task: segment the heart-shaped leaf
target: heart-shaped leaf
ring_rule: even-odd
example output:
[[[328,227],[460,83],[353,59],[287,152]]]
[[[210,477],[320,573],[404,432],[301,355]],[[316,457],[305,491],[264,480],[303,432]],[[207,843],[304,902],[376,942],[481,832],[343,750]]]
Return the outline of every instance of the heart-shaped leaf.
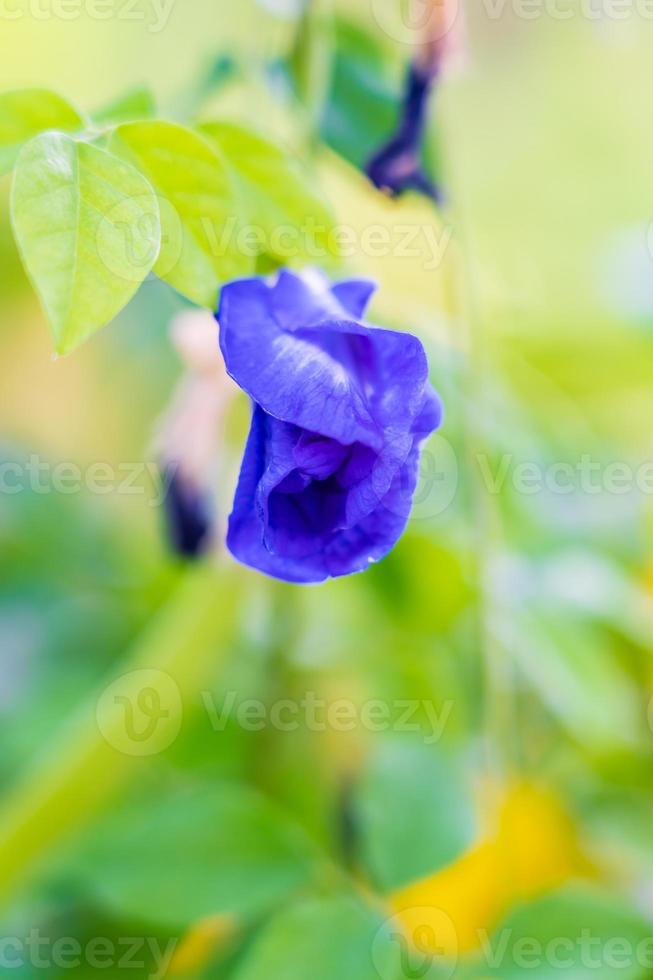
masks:
[[[254,255],[245,255],[239,241],[242,207],[237,188],[218,150],[200,135],[179,125],[163,122],[141,122],[120,126],[110,140],[110,150],[133,164],[149,179],[159,196],[162,227],[162,249],[154,271],[180,292],[199,304],[215,309],[219,284],[249,273],[254,268]]]
[[[160,232],[157,198],[147,181],[133,167],[102,150],[59,133],[45,133],[31,141],[20,153],[14,178],[11,202],[12,222],[23,262],[51,323],[58,353],[68,353],[89,335],[112,319],[133,295],[154,264],[159,250]]]

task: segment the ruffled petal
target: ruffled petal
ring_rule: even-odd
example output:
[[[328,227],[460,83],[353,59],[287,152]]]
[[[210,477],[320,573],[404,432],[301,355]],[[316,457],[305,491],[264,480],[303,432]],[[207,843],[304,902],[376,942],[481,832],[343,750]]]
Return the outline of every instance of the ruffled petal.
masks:
[[[366,326],[350,320],[330,320],[291,331],[280,328],[270,309],[270,288],[259,279],[236,281],[223,288],[219,314],[221,346],[229,374],[268,413],[279,419],[347,444],[358,442],[379,450],[385,441],[383,429],[408,431],[421,408],[427,375],[426,357],[420,341],[411,335]]]
[[[251,427],[244,455],[234,501],[234,507],[229,519],[227,538],[227,545],[232,554],[240,561],[269,575],[288,581],[302,583],[319,582],[328,577],[322,553],[309,554],[301,553],[297,556],[272,552],[265,540],[267,527],[265,513],[270,509],[261,507],[260,482],[270,466],[268,421],[260,408],[256,407],[253,414]],[[283,469],[277,459],[271,466]],[[310,550],[315,550],[311,538]]]
[[[269,286],[271,310],[277,322],[284,330],[293,331],[300,328],[317,324],[327,319],[343,317],[347,316],[347,308],[342,306],[334,294],[327,279],[319,270],[311,269],[298,274],[282,268]]]
[[[272,311],[278,323],[285,329],[290,331],[315,325],[327,319],[351,318],[361,319],[376,288],[376,284],[369,279],[348,280],[332,285],[320,270],[312,269],[297,273],[284,269],[279,271],[276,279],[270,286]]]
[[[371,414],[365,393],[358,381],[339,360],[320,346],[322,333],[301,335],[282,329],[270,313],[270,290],[260,279],[236,281],[223,287],[218,315],[221,347],[229,374],[267,413],[281,420],[348,444],[359,441],[379,448],[383,442],[383,434]]]
[[[363,570],[389,552],[400,537],[407,521],[416,484],[419,452],[413,447],[382,494],[373,478],[368,487],[369,499],[364,516],[345,527],[340,526],[345,502],[350,509],[361,505],[351,491],[344,492],[332,478],[292,486],[288,483],[299,472],[294,469],[296,445],[307,437],[255,407],[227,536],[228,548],[239,560],[272,576],[294,582],[319,582],[328,577],[349,574]],[[365,477],[353,490],[366,483]]]
[[[443,406],[440,397],[433,387],[428,383],[424,389],[422,405],[413,423],[411,431],[418,438],[424,439],[441,426],[443,419]]]
[[[397,472],[407,458],[413,446],[413,436],[409,434],[400,434],[389,441],[377,455],[369,462],[369,469],[362,473],[357,481],[351,484],[347,498],[346,516],[343,527],[350,528],[375,511],[388,492]],[[347,475],[350,476],[351,471],[348,467]]]
[[[369,280],[361,279],[343,281],[332,286],[331,291],[345,311],[356,319],[362,318],[377,287],[375,282]]]
[[[353,527],[334,535],[326,550],[325,563],[329,575],[335,577],[363,571],[386,556],[394,547],[403,533],[409,518],[413,495],[417,484],[419,455],[418,450],[413,450],[394,478],[388,491],[375,510]]]
[[[428,364],[422,342],[412,335],[365,325],[351,320],[326,320],[319,324],[296,330],[292,336],[298,340],[305,340],[326,353],[346,370],[365,401],[368,412],[378,426],[392,434],[409,430],[423,406],[425,389],[428,377]]]
[[[339,470],[347,459],[352,449],[335,441],[313,433],[304,431],[301,436],[295,448],[294,453],[295,464],[302,473],[318,480],[325,480]]]

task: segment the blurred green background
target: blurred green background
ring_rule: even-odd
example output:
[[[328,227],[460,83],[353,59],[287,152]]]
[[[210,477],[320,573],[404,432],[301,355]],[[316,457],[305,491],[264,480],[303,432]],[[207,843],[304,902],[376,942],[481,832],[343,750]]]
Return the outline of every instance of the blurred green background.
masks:
[[[183,371],[169,340],[169,324],[186,303],[163,284],[149,280],[117,320],[69,358],[53,360],[46,323],[20,266],[8,219],[9,177],[0,182],[0,456],[4,478],[0,506],[0,966],[15,977],[179,976],[249,980],[398,980],[402,977],[653,977],[653,562],[653,389],[653,128],[650,123],[653,24],[634,3],[619,20],[571,3],[569,19],[520,17],[513,4],[467,10],[463,51],[436,94],[428,155],[449,195],[442,210],[415,196],[392,203],[370,187],[358,169],[393,128],[410,47],[394,37],[389,0],[329,3],[310,48],[313,102],[302,109],[288,92],[287,63],[298,43],[297,3],[173,0],[170,7],[114,5],[105,20],[74,4],[65,16],[44,16],[47,5],[6,6],[1,15],[0,89],[43,85],[92,110],[137,84],[150,87],[164,116],[227,116],[304,149],[340,219],[360,230],[383,225],[394,245],[382,255],[352,253],[345,268],[377,277],[376,321],[420,334],[446,407],[446,424],[428,446],[414,515],[396,551],[364,575],[306,590],[280,585],[222,559],[218,569],[186,569],[168,554],[154,476],[153,432]],[[117,676],[138,709],[138,670],[162,670],[181,691],[184,719],[168,718],[160,747],[140,754],[97,715],[98,700]],[[85,472],[95,463],[140,467],[134,492],[55,491],[50,482],[61,463]],[[227,421],[216,493],[223,530],[248,416],[243,395]],[[263,709],[263,725],[221,711],[253,699]],[[41,474],[15,491],[7,465]],[[415,254],[399,254],[398,234],[415,228]],[[310,723],[305,698],[323,705],[319,723]],[[536,944],[530,962],[518,940]]]

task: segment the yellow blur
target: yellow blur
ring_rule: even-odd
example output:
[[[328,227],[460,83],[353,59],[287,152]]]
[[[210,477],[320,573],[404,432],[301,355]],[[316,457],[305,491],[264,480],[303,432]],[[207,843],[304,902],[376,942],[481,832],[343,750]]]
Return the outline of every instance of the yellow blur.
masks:
[[[517,901],[532,898],[590,870],[580,849],[573,821],[555,795],[546,788],[526,782],[519,782],[511,786],[502,797],[494,831],[488,831],[463,855],[447,867],[394,893],[390,898],[391,906],[408,937],[419,950],[437,955],[452,956],[478,948],[484,936]]]
[[[215,915],[202,920],[193,925],[182,940],[175,953],[169,969],[169,977],[180,976],[194,973],[208,962],[210,958],[228,943],[236,933],[238,928],[236,920],[232,916],[224,915]]]

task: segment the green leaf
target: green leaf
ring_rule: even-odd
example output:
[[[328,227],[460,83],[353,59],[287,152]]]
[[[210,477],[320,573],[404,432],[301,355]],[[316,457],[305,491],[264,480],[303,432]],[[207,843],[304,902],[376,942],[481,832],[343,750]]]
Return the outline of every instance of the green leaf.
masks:
[[[382,147],[395,131],[400,117],[405,68],[401,53],[401,45],[383,44],[383,33],[371,31],[343,17],[336,17],[335,22],[336,47],[328,97],[324,105],[320,125],[320,134],[324,142],[359,169],[363,169],[370,157]],[[431,126],[424,148],[424,165],[430,176],[437,178],[441,169],[441,155],[437,130]]]
[[[357,980],[399,980],[398,946],[388,927],[381,918],[352,898],[341,898],[307,901],[279,914],[262,933],[234,976],[234,980],[278,980],[343,980],[348,977]]]
[[[156,107],[153,95],[147,87],[139,86],[131,89],[93,113],[92,119],[97,123],[104,125],[114,125],[144,119],[148,119],[156,115]]]
[[[160,233],[157,200],[148,182],[132,167],[92,145],[78,142],[62,134],[48,133],[35,138],[21,150],[14,178],[11,200],[12,221],[21,256],[50,321],[58,353],[68,353],[93,332],[111,320],[130,299],[153,266],[159,249]]]
[[[576,980],[617,980],[636,980],[649,976],[653,953],[650,924],[624,900],[602,891],[569,887],[516,909],[489,937],[484,937],[483,950],[472,965],[456,974],[466,980],[486,980],[491,977],[513,980],[528,976],[534,980],[555,980],[562,974],[572,976]]]
[[[272,908],[308,878],[316,853],[302,831],[256,792],[238,784],[201,782],[166,793],[149,794],[132,802],[123,802],[95,825],[73,855],[66,856],[65,869],[115,911],[167,927],[180,928],[212,914],[255,916]]]
[[[362,167],[369,158],[393,132],[399,115],[401,83],[401,75],[397,65],[390,60],[386,49],[379,44],[375,35],[339,17],[336,22],[337,32],[337,48],[329,97],[322,116],[321,134],[325,142],[357,167]]]
[[[440,748],[396,739],[390,739],[381,743],[375,757],[358,790],[357,803],[363,848],[363,858],[376,883],[382,891],[390,891],[435,871],[460,855],[474,838],[474,824],[471,800],[463,782],[460,763]]]
[[[7,173],[12,169],[22,145],[43,131],[54,129],[65,132],[74,132],[84,127],[84,120],[74,108],[59,95],[46,89],[34,88],[11,91],[0,94],[0,175]]]
[[[111,150],[131,162],[148,177],[159,196],[162,228],[162,248],[154,270],[157,274],[180,292],[199,304],[215,309],[219,285],[227,281],[253,271],[254,255],[245,255],[238,242],[241,223],[241,203],[236,185],[217,149],[195,132],[168,122],[128,123],[115,131],[110,142]]]
[[[272,256],[284,264],[290,264],[297,259],[326,259],[334,249],[329,234],[335,222],[335,217],[315,187],[315,183],[294,158],[282,149],[255,133],[236,124],[224,122],[208,122],[198,128],[219,149],[240,180],[251,229],[261,233],[253,238],[260,247],[260,253]]]

